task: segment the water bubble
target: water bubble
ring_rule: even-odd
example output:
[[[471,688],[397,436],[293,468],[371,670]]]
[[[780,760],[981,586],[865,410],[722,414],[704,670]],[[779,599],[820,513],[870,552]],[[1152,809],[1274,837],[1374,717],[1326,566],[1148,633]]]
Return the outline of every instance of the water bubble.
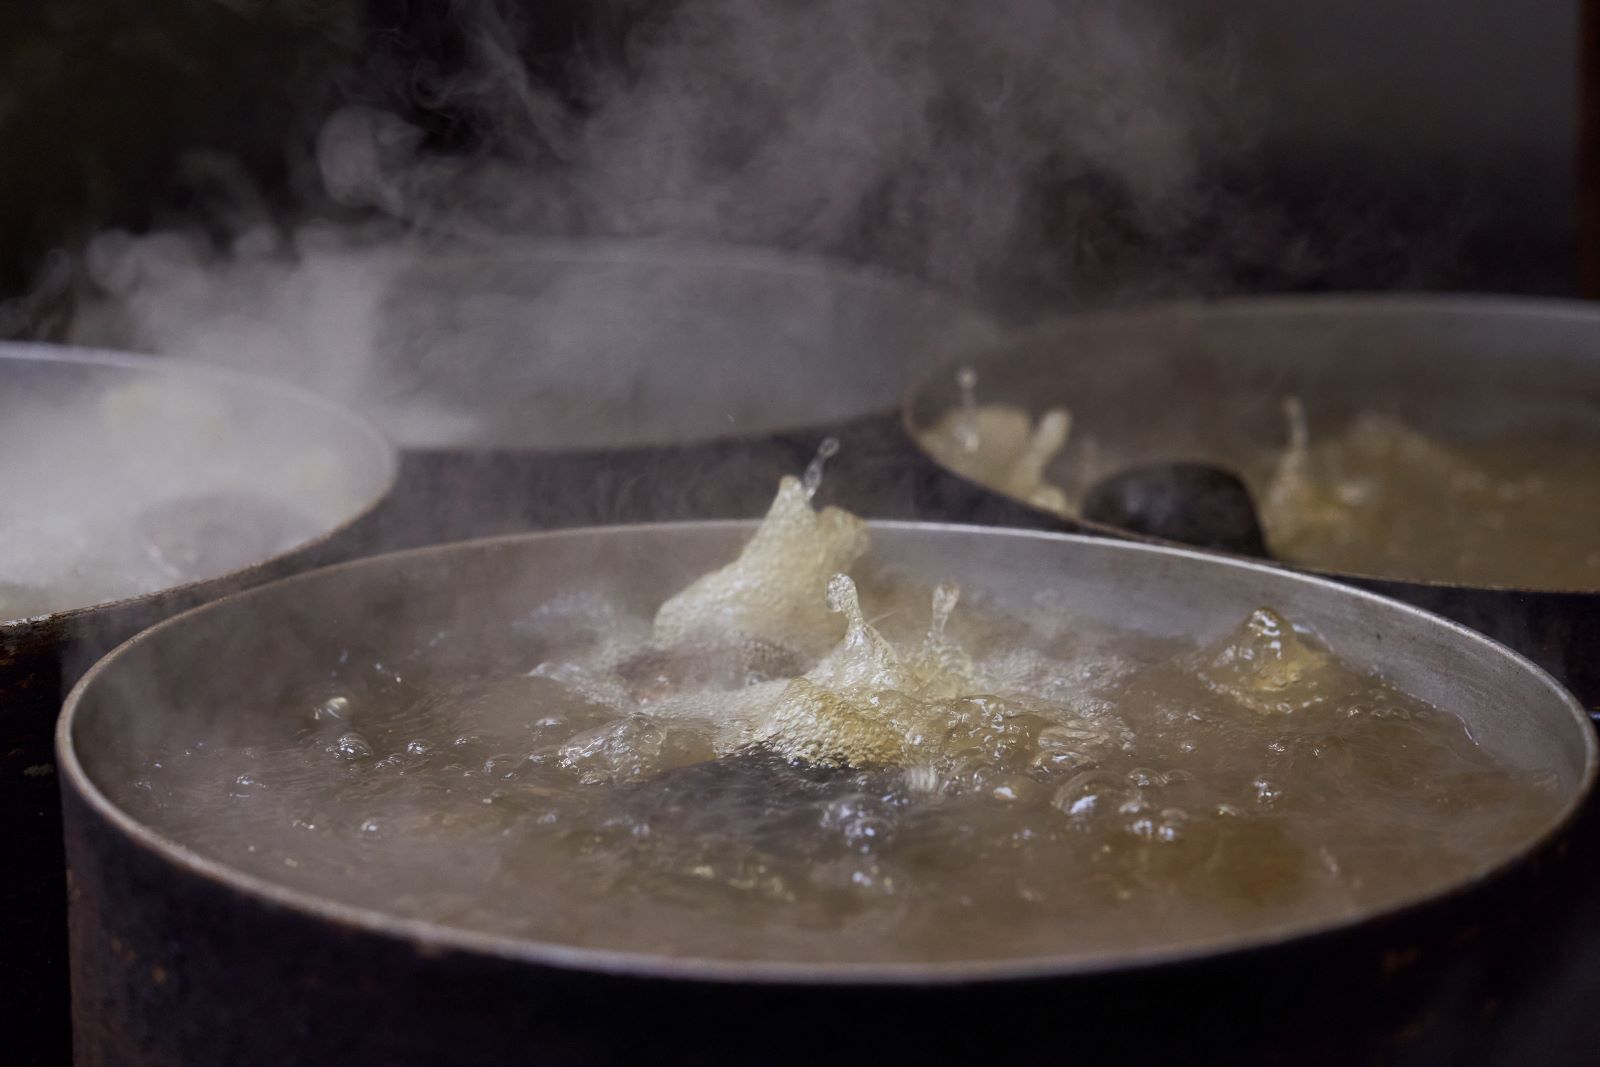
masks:
[[[429,755],[435,748],[434,744],[426,739],[418,738],[408,742],[405,747],[406,754],[419,757]]]
[[[313,707],[312,717],[316,721],[341,721],[348,718],[351,710],[352,702],[348,695],[336,694],[326,698]]]
[[[1174,843],[1183,839],[1187,832],[1189,821],[1188,813],[1181,808],[1167,808],[1161,810],[1155,836],[1158,840],[1169,843]]]
[[[504,779],[514,779],[527,762],[526,754],[514,753],[491,756],[483,763],[483,772],[490,777],[496,777]]]
[[[1032,761],[1034,767],[1048,771],[1061,771],[1084,770],[1098,761],[1095,753],[1103,747],[1106,740],[1106,733],[1085,722],[1053,725],[1041,730],[1033,740],[1038,750]]]
[[[989,794],[993,799],[1008,803],[1024,803],[1032,800],[1039,792],[1039,785],[1025,776],[1011,775],[994,782]]]
[[[361,734],[352,732],[341,736],[335,743],[326,747],[324,751],[342,760],[353,761],[371,756],[373,751],[371,745]]]
[[[1076,776],[1056,791],[1052,802],[1055,807],[1075,820],[1090,820],[1107,816],[1115,812],[1126,814],[1138,812],[1145,807],[1144,795],[1122,776],[1102,771],[1087,771]]]
[[[867,853],[880,847],[892,839],[895,829],[893,816],[879,798],[864,794],[852,794],[837,798],[826,805],[822,813],[821,822],[824,827],[837,830],[846,847],[856,852]]]
[[[228,790],[228,794],[233,797],[246,797],[254,795],[261,789],[261,784],[253,775],[247,773],[236,776]]]
[[[1264,806],[1271,806],[1281,799],[1283,792],[1282,787],[1267,777],[1263,776],[1256,778],[1252,784],[1258,803]]]

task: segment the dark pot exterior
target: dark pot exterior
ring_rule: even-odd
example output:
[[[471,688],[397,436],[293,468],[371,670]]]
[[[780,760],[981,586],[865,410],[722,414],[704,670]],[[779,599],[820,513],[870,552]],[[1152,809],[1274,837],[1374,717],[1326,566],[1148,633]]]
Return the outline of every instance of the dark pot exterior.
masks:
[[[0,1016],[14,1035],[5,1062],[21,1064],[66,1063],[70,1041],[64,864],[59,786],[55,772],[54,735],[57,716],[67,691],[101,656],[149,626],[197,605],[281,577],[351,557],[371,542],[370,513],[335,532],[275,560],[229,576],[115,604],[0,626],[0,805],[0,839],[8,842],[9,869],[0,881],[0,937],[6,965],[0,969]]]
[[[468,1064],[1019,1063],[1087,1063],[1471,1064],[1591,1062],[1600,1022],[1558,984],[1574,955],[1573,931],[1553,919],[1570,911],[1577,834],[1594,835],[1592,826],[1573,826],[1503,875],[1441,900],[1339,932],[1191,962],[1097,974],[955,984],[729,983],[583,971],[437,947],[263,902],[164,859],[107,822],[69,789],[66,802],[77,1063],[85,1067],[161,1065]]]

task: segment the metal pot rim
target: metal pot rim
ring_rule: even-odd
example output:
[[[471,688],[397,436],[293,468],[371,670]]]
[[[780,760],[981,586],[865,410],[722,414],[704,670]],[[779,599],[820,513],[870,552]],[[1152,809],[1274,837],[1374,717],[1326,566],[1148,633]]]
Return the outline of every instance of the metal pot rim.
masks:
[[[944,360],[909,388],[900,407],[900,425],[918,452],[944,474],[984,493],[997,496],[1046,517],[1101,536],[1159,547],[1183,548],[1181,543],[1078,517],[1070,519],[1036,507],[1027,500],[971,478],[946,466],[921,444],[914,408],[930,382],[952,379],[956,370],[966,366],[992,366],[1007,359],[1005,348],[1054,337],[1067,337],[1072,331],[1133,319],[1148,321],[1191,318],[1222,321],[1355,315],[1371,318],[1408,316],[1420,313],[1471,317],[1485,314],[1588,323],[1600,332],[1600,308],[1574,299],[1462,293],[1380,293],[1334,292],[1154,301],[1098,309],[1053,318],[1024,328],[977,352]],[[1284,569],[1343,582],[1379,583],[1438,589],[1464,589],[1536,595],[1600,596],[1600,588],[1461,583],[1431,578],[1364,573],[1293,563],[1267,563]],[[1234,561],[1261,562],[1220,548],[1207,550]]]
[[[388,283],[395,286],[408,272],[539,264],[583,267],[709,268],[724,272],[800,280],[835,280],[855,291],[887,295],[925,308],[942,307],[965,330],[998,342],[1009,324],[1003,317],[944,286],[872,265],[808,251],[795,251],[753,244],[660,237],[504,236],[470,239],[447,233],[402,248],[402,255],[391,269]],[[480,451],[513,451],[552,455],[588,454],[706,446],[751,439],[807,434],[822,426],[868,418],[895,410],[892,401],[882,407],[771,424],[755,429],[715,429],[682,437],[591,446],[525,446],[490,443],[405,445],[407,451],[426,452]]]
[[[410,944],[424,954],[472,953],[527,965],[664,980],[803,985],[939,985],[1111,974],[1245,954],[1296,941],[1316,939],[1427,908],[1500,878],[1528,855],[1541,849],[1571,823],[1593,789],[1600,766],[1600,746],[1586,710],[1545,671],[1510,649],[1466,627],[1416,607],[1320,577],[1200,551],[1071,534],[953,524],[893,521],[868,523],[871,530],[951,532],[1089,546],[1098,550],[1179,557],[1320,587],[1332,595],[1372,601],[1415,624],[1440,628],[1481,648],[1482,654],[1510,660],[1540,683],[1570,715],[1584,747],[1583,770],[1576,790],[1548,827],[1483,870],[1429,894],[1357,915],[1260,930],[1222,942],[1160,947],[1098,957],[1056,956],[918,963],[804,963],[777,961],[737,961],[586,948],[471,931],[435,922],[402,918],[283,886],[203,856],[127,814],[99,789],[78,759],[72,732],[84,694],[127,650],[217,606],[317,579],[323,573],[385,567],[399,561],[481,546],[565,538],[627,537],[641,526],[603,526],[522,533],[418,548],[349,561],[241,591],[170,617],[113,648],[78,681],[67,697],[56,730],[56,756],[63,789],[71,789],[96,815],[149,853],[221,888],[317,920]],[[645,529],[754,530],[755,519],[642,524]]]
[[[166,597],[180,597],[214,584],[231,582],[288,557],[323,546],[373,512],[392,493],[399,475],[399,451],[369,419],[318,393],[285,382],[183,358],[38,342],[0,342],[0,361],[106,366],[146,374],[165,374],[222,381],[232,390],[274,394],[303,408],[314,409],[354,430],[382,463],[377,488],[336,525],[263,558],[222,573],[167,586],[144,593],[12,619],[0,619],[0,634],[37,626],[64,623],[96,613],[116,610]]]
[[[866,288],[881,288],[919,299],[932,299],[953,304],[977,319],[992,324],[994,318],[945,288],[873,265],[813,252],[788,250],[763,245],[658,237],[498,236],[472,240],[448,236],[442,239],[425,239],[399,263],[398,270],[468,263],[485,260],[500,264],[541,261],[565,262],[577,265],[669,266],[687,264],[793,277],[836,277]]]

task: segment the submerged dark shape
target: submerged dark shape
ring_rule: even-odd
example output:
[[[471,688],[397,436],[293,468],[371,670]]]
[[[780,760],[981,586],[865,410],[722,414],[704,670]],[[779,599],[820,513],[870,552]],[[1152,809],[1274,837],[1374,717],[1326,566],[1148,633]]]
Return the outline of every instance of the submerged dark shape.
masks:
[[[669,770],[629,788],[628,805],[642,817],[681,834],[735,840],[763,839],[782,846],[786,837],[802,842],[804,835],[783,833],[785,821],[813,816],[808,804],[853,791],[885,792],[893,783],[884,772],[857,771],[846,767],[818,765],[802,759],[790,759],[770,749],[755,746],[725,756]]]
[[[1096,482],[1085,495],[1080,509],[1084,519],[1142,534],[1204,548],[1218,549],[1260,558],[1269,557],[1253,497],[1239,475],[1225,467],[1195,462],[1160,462],[1126,468]]]

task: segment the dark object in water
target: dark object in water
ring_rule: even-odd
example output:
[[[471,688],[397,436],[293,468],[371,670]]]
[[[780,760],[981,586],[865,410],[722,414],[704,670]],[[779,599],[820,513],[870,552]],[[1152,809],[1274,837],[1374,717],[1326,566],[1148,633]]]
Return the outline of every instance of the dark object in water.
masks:
[[[1237,474],[1219,466],[1194,462],[1148,463],[1119,471],[1096,482],[1084,496],[1080,510],[1084,519],[1165,540],[1261,558],[1269,557],[1254,501],[1248,488]]]

